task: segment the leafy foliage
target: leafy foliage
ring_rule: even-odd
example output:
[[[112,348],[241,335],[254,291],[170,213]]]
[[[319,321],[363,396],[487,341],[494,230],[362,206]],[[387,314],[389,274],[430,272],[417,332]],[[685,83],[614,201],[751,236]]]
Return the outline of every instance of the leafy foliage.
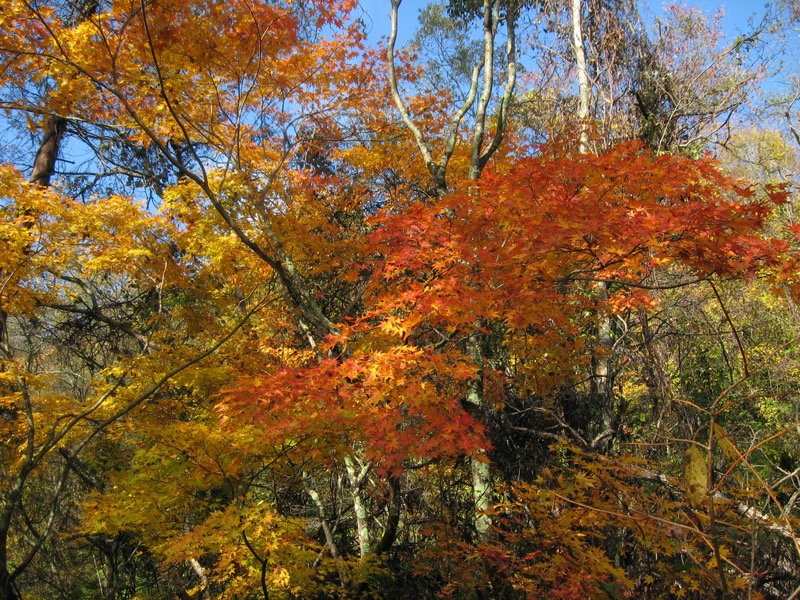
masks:
[[[0,597],[363,598],[683,597],[788,596],[798,584],[797,356],[795,302],[800,294],[792,190],[773,178],[762,187],[729,177],[714,160],[653,151],[642,142],[575,144],[580,130],[567,128],[540,147],[524,143],[542,134],[508,122],[515,64],[508,50],[505,88],[498,99],[492,74],[455,110],[450,95],[424,89],[412,55],[405,54],[389,76],[376,49],[368,47],[353,2],[100,2],[68,18],[68,7],[13,1],[0,11],[3,108],[24,115],[36,132],[41,114],[63,118],[68,135],[82,136],[101,175],[46,173],[52,188],[12,164],[0,168]],[[496,25],[489,24],[480,65],[459,47],[459,74],[480,72],[493,63]],[[506,4],[484,3],[507,20],[510,49],[514,24]],[[597,394],[596,365],[607,362],[607,394]],[[105,185],[106,174],[130,181]],[[469,113],[473,132],[459,129]],[[600,339],[606,322],[612,344]]]

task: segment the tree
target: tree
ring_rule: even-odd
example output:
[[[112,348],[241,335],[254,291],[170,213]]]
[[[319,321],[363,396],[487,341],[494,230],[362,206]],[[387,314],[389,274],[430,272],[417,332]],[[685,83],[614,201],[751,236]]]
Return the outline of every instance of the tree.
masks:
[[[300,115],[309,115],[308,120],[327,111],[323,96],[311,91],[326,88],[331,103],[342,97],[336,80],[308,85],[304,74],[323,53],[347,63],[352,56],[340,40],[314,42],[303,38],[315,29],[340,24],[341,13],[323,6],[304,24],[303,15],[275,5],[249,10],[243,5],[226,10],[212,4],[167,7],[117,4],[76,24],[64,23],[54,10],[15,2],[4,11],[4,50],[10,76],[22,81],[44,78],[50,90],[45,109],[62,118],[95,123],[124,135],[132,146],[153,147],[179,174],[190,206],[197,186],[208,193],[202,201],[218,208],[218,216],[199,224],[211,237],[225,224],[280,274],[282,289],[299,312],[298,321],[312,341],[333,331],[269,222],[263,221],[258,241],[253,241],[240,223],[249,217],[236,202],[237,190],[249,189],[261,198],[254,207],[263,219],[292,220],[291,212],[272,202],[270,185],[286,186],[280,166],[295,154],[296,146],[288,137],[302,122],[282,111],[280,99],[290,92]],[[177,374],[216,350],[243,326],[260,301],[246,299],[254,290],[234,286],[226,293],[237,299],[232,314],[225,306],[209,307],[216,314],[198,337],[196,324],[202,322],[197,295],[179,282],[192,278],[201,282],[205,254],[185,245],[178,232],[192,230],[196,213],[169,215],[180,192],[168,199],[160,216],[150,215],[133,198],[111,197],[81,207],[58,193],[37,195],[20,185],[13,171],[5,175],[5,196],[13,201],[9,205],[8,299],[23,293],[24,302],[6,302],[4,309],[23,327],[41,317],[43,309],[83,316],[137,341],[131,354],[129,344],[95,360],[88,374],[80,370],[74,375],[84,380],[89,398],[77,398],[75,407],[46,409],[21,386],[29,430],[18,440],[14,434],[9,453],[25,441],[25,460],[14,464],[5,501],[3,552],[31,472],[44,469],[49,458],[64,450],[65,463],[50,506],[52,514],[59,511],[59,495],[81,451],[110,425],[161,390]],[[153,290],[145,296],[155,309],[141,323],[120,322],[98,302],[94,278],[111,278],[107,285]],[[14,596],[12,583],[23,572],[46,539],[52,518],[37,540],[3,579],[4,595]],[[186,348],[197,351],[159,361],[159,334],[193,336]],[[289,79],[263,66],[262,56],[281,61]],[[15,110],[42,110],[24,96],[9,106]],[[29,234],[13,231],[14,224],[30,219],[36,223]],[[219,326],[240,308],[238,320],[226,333]],[[197,36],[196,24],[204,13],[211,28]],[[273,28],[286,26],[284,37],[262,37]],[[53,421],[36,424],[34,416],[39,411]],[[50,278],[40,276],[46,253]],[[36,261],[29,261],[27,247],[36,248]],[[359,82],[356,68],[346,86]],[[31,376],[45,376],[34,363]],[[14,426],[24,426],[12,408]],[[263,142],[269,138],[274,145],[266,152]],[[140,377],[142,367],[154,376]],[[211,105],[199,98],[217,98]],[[226,40],[239,40],[235,49]],[[70,235],[84,242],[70,243]],[[30,356],[38,348],[23,349]],[[185,292],[192,301],[179,300]]]
[[[548,593],[564,597],[687,594],[711,584],[721,597],[749,587],[753,594],[788,591],[797,577],[789,558],[799,555],[795,474],[781,462],[795,432],[769,412],[771,393],[793,394],[788,374],[776,386],[772,355],[793,366],[796,356],[774,330],[737,326],[746,307],[732,306],[736,287],[764,281],[759,302],[774,301],[767,286],[797,296],[795,239],[768,228],[773,209],[788,200],[780,186],[756,189],[725,176],[711,160],[652,152],[640,142],[598,143],[583,117],[572,134],[537,147],[514,119],[517,24],[525,7],[509,2],[453,3],[449,18],[477,30],[483,43],[469,71],[469,90],[460,101],[423,85],[413,56],[395,49],[401,2],[392,0],[392,31],[384,50],[368,48],[352,3],[110,2],[74,22],[49,6],[15,1],[1,12],[4,107],[23,115],[49,114],[86,139],[93,175],[52,173],[49,188],[9,165],[0,172],[3,215],[0,307],[8,325],[3,366],[0,595],[204,597],[512,597]],[[598,314],[620,325],[613,350],[623,358],[614,386],[619,440],[636,443],[651,433],[666,450],[605,444],[589,382]],[[675,395],[658,427],[638,419],[661,388]],[[776,582],[756,579],[769,569],[769,550],[781,557]],[[689,327],[705,334],[695,341],[663,336]],[[749,409],[754,438],[739,427]],[[65,576],[36,576],[58,563]],[[774,462],[769,471],[754,466],[762,454]]]

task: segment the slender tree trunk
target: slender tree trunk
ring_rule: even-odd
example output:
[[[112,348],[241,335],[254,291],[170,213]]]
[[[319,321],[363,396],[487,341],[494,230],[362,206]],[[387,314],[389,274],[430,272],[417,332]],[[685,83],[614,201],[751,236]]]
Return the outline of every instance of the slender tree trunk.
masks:
[[[381,538],[376,545],[373,550],[375,554],[380,554],[388,551],[394,543],[396,537],[400,519],[401,509],[401,491],[399,478],[391,475],[390,474],[387,480],[388,487],[387,510],[387,521]]]
[[[369,463],[357,466],[352,456],[346,456],[344,462],[351,488],[351,494],[353,501],[353,508],[356,521],[356,530],[359,544],[360,558],[363,559],[369,554],[371,545],[371,538],[369,528],[369,524],[367,511],[363,496],[363,481],[370,468]]]
[[[471,457],[471,467],[475,512],[474,523],[479,539],[485,538],[488,534],[492,524],[491,518],[485,513],[491,508],[494,489],[490,465],[485,454],[479,457]],[[480,332],[476,331],[467,339],[467,354],[479,369],[477,375],[467,383],[467,402],[475,408],[476,412],[480,415],[485,409],[483,382],[484,354],[481,341],[483,336]]]
[[[581,17],[582,11],[581,0],[572,0],[570,5],[572,28],[571,42],[574,52],[579,92],[579,100],[577,116],[580,128],[579,151],[583,155],[589,152],[588,120],[590,113],[591,88],[585,51]],[[607,413],[607,401],[610,395],[609,385],[610,367],[610,353],[613,343],[611,321],[608,316],[598,315],[597,322],[597,342],[602,354],[594,358],[592,364],[591,398],[603,405],[603,427],[608,430],[612,424]],[[598,283],[596,287],[599,298],[602,301],[608,298],[608,291],[605,283]]]
[[[588,133],[585,120],[589,117],[590,91],[590,84],[584,46],[584,41],[581,22],[581,0],[571,0],[572,34],[572,44],[575,56],[579,88],[579,105],[577,117],[581,121],[580,152],[584,154],[588,152]]]
[[[607,315],[597,314],[597,344],[601,351],[600,355],[594,357],[592,364],[593,375],[591,383],[592,397],[605,404],[610,395],[610,381],[611,355],[613,344],[613,339],[611,323],[611,318]],[[604,303],[608,298],[608,289],[606,283],[598,282],[595,287],[599,301]],[[604,423],[607,427],[610,423]]]

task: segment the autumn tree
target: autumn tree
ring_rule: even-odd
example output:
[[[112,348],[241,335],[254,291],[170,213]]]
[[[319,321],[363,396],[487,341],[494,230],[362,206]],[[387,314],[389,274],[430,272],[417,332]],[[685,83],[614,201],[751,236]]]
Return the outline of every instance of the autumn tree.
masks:
[[[11,487],[4,498],[9,518],[4,524],[4,553],[8,546],[7,535],[30,473],[44,470],[53,456],[64,455],[62,482],[75,472],[79,453],[109,426],[121,422],[132,409],[158,393],[174,376],[212,353],[244,325],[251,313],[276,294],[295,306],[298,327],[312,346],[336,329],[314,297],[292,259],[271,220],[260,225],[257,242],[242,223],[252,215],[266,220],[273,211],[286,228],[301,215],[269,191],[273,184],[289,193],[282,165],[292,162],[308,129],[297,116],[326,125],[322,116],[334,105],[347,110],[345,88],[362,82],[349,45],[358,35],[349,29],[345,38],[315,41],[314,29],[343,26],[348,6],[315,9],[312,15],[277,6],[219,8],[215,4],[167,7],[115,4],[77,22],[64,21],[59,11],[15,2],[3,12],[4,49],[8,76],[21,81],[42,81],[49,90],[44,109],[58,118],[93,124],[88,129],[115,131],[125,148],[153,150],[179,175],[171,195],[156,187],[163,209],[150,215],[135,197],[96,198],[84,205],[54,192],[28,193],[9,170],[4,181],[10,228],[7,272],[13,274],[5,289],[12,299],[25,289],[23,304],[6,303],[3,309],[25,329],[28,323],[56,318],[60,314],[81,316],[89,327],[105,327],[129,341],[86,357],[76,373],[85,394],[72,409],[66,396],[45,385],[45,393],[64,400],[36,400],[21,388],[22,401],[8,395],[13,427],[26,425],[13,406],[27,406],[28,437],[11,435],[10,454],[23,449],[21,463],[9,462]],[[210,300],[204,292],[198,295],[180,282],[211,282],[207,252],[186,245],[196,227],[205,232],[219,251],[233,243],[230,233],[280,274],[255,290],[234,283],[219,292],[233,304],[207,305],[214,316],[198,305]],[[293,171],[319,188],[311,193],[324,209],[309,221],[309,235],[325,239],[324,219],[339,210],[324,193],[332,183],[298,168]],[[22,574],[50,532],[47,524],[23,558],[4,554],[4,594],[14,596],[14,580]],[[340,59],[353,79],[309,82],[304,76],[322,56]],[[9,363],[46,380],[55,363],[20,362],[10,355]],[[127,290],[150,306],[144,312],[123,318]],[[17,111],[42,111],[28,95],[13,96],[6,108]],[[156,358],[181,338],[185,340],[183,357]],[[235,196],[247,191],[261,199],[243,213]],[[287,80],[263,64],[266,57],[283,62],[282,70],[295,74]],[[165,182],[138,176],[134,163],[128,173],[146,187]],[[21,238],[15,227],[27,219],[36,224]],[[205,13],[208,35],[197,35],[196,26]],[[294,116],[282,111],[290,92]],[[57,511],[61,482],[50,506]],[[106,307],[103,298],[115,297],[116,308]],[[336,135],[334,125],[329,121],[324,135]],[[35,270],[45,260],[48,277]],[[278,27],[286,36],[264,35]],[[36,425],[35,413],[49,420]],[[294,250],[302,253],[301,235]],[[341,303],[326,310],[343,311]]]
[[[7,166],[0,171],[3,222],[0,305],[7,322],[3,362],[0,599],[30,595],[73,597],[367,597],[684,596],[782,593],[797,585],[797,494],[790,458],[795,425],[784,423],[797,358],[779,322],[743,328],[735,287],[757,281],[763,306],[797,296],[794,229],[771,229],[774,208],[787,205],[788,191],[778,185],[757,188],[727,177],[712,160],[658,152],[592,125],[591,102],[603,97],[593,65],[591,34],[613,31],[611,15],[582,16],[585,74],[593,91],[546,146],[526,142],[552,133],[527,130],[517,85],[519,22],[540,5],[496,1],[456,2],[428,17],[444,27],[475,28],[477,53],[452,29],[461,94],[442,89],[444,77],[426,79],[413,53],[396,48],[402,4],[393,0],[386,47],[369,48],[354,2],[209,2],[101,2],[74,19],[65,7],[14,1],[0,13],[3,109],[50,142],[59,141],[38,124],[63,121],[60,156],[88,166],[40,171]],[[615,325],[616,372],[608,387],[619,410],[608,434],[592,386],[598,314]]]

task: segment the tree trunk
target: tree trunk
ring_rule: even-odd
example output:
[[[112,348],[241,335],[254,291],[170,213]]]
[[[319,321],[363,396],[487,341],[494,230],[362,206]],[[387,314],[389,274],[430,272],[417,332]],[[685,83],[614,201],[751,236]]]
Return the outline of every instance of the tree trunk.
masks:
[[[368,516],[363,494],[363,481],[370,468],[369,463],[357,467],[352,456],[345,456],[344,462],[351,488],[351,494],[353,501],[353,507],[356,523],[356,528],[359,546],[360,558],[363,559],[369,554],[371,545]]]
[[[401,498],[400,481],[397,477],[390,475],[387,480],[388,485],[387,512],[387,520],[382,537],[373,550],[375,554],[380,554],[388,551],[394,543],[397,533],[400,518],[401,506]]]
[[[59,154],[60,145],[66,128],[67,120],[61,117],[51,117],[47,118],[45,123],[43,140],[37,153],[34,162],[32,172],[30,178],[30,182],[43,187],[49,187],[51,178],[55,171],[55,164]]]
[[[579,88],[579,105],[577,117],[581,121],[580,150],[582,154],[588,153],[588,134],[585,121],[589,116],[590,90],[590,84],[584,47],[584,41],[581,23],[581,0],[571,0],[572,34],[572,44],[575,56]]]
[[[473,488],[473,498],[475,509],[474,524],[479,539],[485,538],[488,534],[492,524],[491,518],[485,513],[491,508],[493,496],[493,483],[488,458],[484,454],[479,457],[471,457],[471,468]],[[482,413],[485,408],[483,381],[484,356],[481,342],[482,334],[476,330],[467,340],[467,353],[469,357],[479,368],[476,377],[470,380],[467,385],[467,402],[473,406],[478,414]]]
[[[590,113],[591,87],[585,51],[581,17],[582,11],[581,0],[572,0],[570,4],[572,28],[571,42],[574,52],[579,92],[579,102],[577,116],[580,128],[579,151],[583,155],[589,152],[589,140],[587,123]],[[610,317],[597,315],[597,342],[602,354],[592,360],[591,400],[602,405],[603,429],[608,430],[612,424],[608,414],[608,399],[610,395],[610,353],[613,343]],[[607,299],[608,295],[606,283],[597,283],[597,291],[600,301]]]

